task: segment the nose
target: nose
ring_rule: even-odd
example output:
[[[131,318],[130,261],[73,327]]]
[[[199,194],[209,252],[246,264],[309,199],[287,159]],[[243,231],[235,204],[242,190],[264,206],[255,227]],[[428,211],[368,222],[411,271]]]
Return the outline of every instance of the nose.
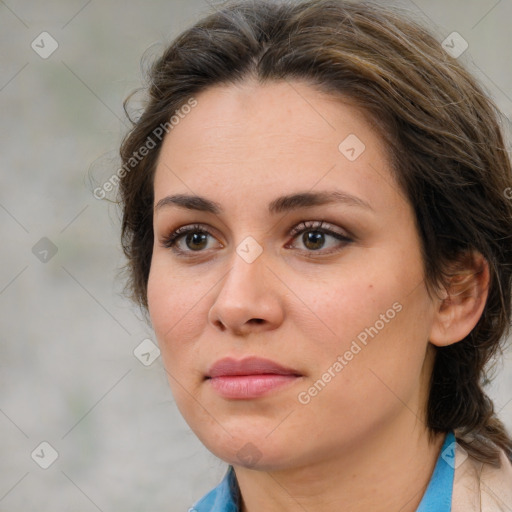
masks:
[[[280,295],[283,285],[269,267],[264,252],[252,262],[247,261],[236,252],[234,252],[230,269],[218,286],[214,302],[208,313],[208,321],[217,329],[241,336],[247,335],[253,332],[262,332],[276,328],[282,323],[284,316],[282,299]]]

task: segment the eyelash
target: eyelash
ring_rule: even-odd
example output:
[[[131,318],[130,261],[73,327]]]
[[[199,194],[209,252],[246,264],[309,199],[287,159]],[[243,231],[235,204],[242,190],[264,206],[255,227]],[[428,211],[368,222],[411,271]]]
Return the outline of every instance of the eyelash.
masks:
[[[183,250],[176,247],[177,242],[183,237],[190,233],[198,233],[213,236],[211,232],[203,226],[199,224],[194,224],[178,228],[162,240],[162,246],[170,249],[174,252],[180,255],[199,254],[205,250],[195,251]],[[348,236],[333,230],[324,227],[324,221],[303,221],[290,230],[288,236],[295,238],[304,233],[309,231],[316,232],[331,236],[343,243],[342,247],[349,243],[353,242],[353,239]],[[315,253],[321,255],[330,254],[342,250],[339,248],[328,252],[320,250],[301,250],[311,256],[315,257]],[[286,247],[291,245],[287,243]]]

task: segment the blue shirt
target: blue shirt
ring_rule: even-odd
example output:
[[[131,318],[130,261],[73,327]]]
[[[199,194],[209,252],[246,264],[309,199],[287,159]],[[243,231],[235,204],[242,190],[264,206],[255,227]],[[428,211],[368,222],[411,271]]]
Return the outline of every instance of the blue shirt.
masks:
[[[452,494],[455,464],[455,437],[453,431],[449,431],[446,436],[432,475],[426,490],[416,512],[450,512],[451,508]],[[239,512],[240,494],[233,467],[230,465],[221,483],[193,505],[188,512]]]

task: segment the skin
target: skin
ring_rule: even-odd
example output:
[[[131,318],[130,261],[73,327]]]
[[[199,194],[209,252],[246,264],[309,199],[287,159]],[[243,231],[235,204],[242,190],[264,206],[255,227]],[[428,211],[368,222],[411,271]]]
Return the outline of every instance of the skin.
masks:
[[[175,401],[192,430],[210,451],[234,467],[243,498],[243,512],[271,511],[389,511],[414,512],[429,481],[445,435],[428,440],[424,414],[435,345],[446,345],[461,340],[475,326],[485,303],[486,266],[474,256],[484,271],[463,283],[467,290],[450,299],[449,289],[431,297],[425,286],[419,239],[412,208],[394,180],[384,144],[361,111],[302,82],[278,82],[262,85],[248,80],[244,84],[212,87],[196,96],[198,104],[165,138],[154,179],[155,205],[170,194],[197,194],[216,202],[224,210],[217,214],[169,205],[154,208],[155,241],[148,285],[149,310]],[[267,396],[249,400],[229,400],[218,395],[205,378],[209,366],[227,355],[238,359],[251,355],[264,357],[297,370],[303,377]],[[373,325],[397,302],[401,309],[307,404],[299,403],[298,394],[309,389],[365,329]],[[366,202],[368,207],[342,202],[271,214],[267,205],[278,196],[305,191],[330,191],[337,189]],[[178,246],[187,253],[178,254],[162,243],[175,229],[197,223],[211,232],[206,247],[194,252],[183,236]],[[290,230],[302,221],[323,221],[332,229],[351,238],[344,243],[326,234],[321,248],[314,251],[302,235],[290,236]],[[365,143],[365,150],[352,162],[337,147],[351,133]],[[263,252],[250,264],[235,249],[250,235]],[[252,463],[237,454],[241,448],[252,455]]]

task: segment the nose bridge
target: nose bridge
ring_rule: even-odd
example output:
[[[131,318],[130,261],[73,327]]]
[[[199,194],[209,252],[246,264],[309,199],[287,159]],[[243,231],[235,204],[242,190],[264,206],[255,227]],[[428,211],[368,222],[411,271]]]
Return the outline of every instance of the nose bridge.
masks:
[[[239,333],[251,328],[255,325],[276,325],[282,318],[281,304],[275,287],[270,284],[272,273],[267,266],[269,262],[260,244],[250,236],[240,242],[233,252],[228,271],[222,282],[209,313],[210,321],[215,325],[230,329]]]
[[[252,237],[247,237],[241,242],[240,242],[233,253],[230,263],[230,269],[222,285],[222,292],[233,298],[252,300],[256,299],[260,293],[266,289],[265,285],[268,280],[266,274],[270,271],[266,268],[268,263],[266,255],[264,255],[262,246]]]

